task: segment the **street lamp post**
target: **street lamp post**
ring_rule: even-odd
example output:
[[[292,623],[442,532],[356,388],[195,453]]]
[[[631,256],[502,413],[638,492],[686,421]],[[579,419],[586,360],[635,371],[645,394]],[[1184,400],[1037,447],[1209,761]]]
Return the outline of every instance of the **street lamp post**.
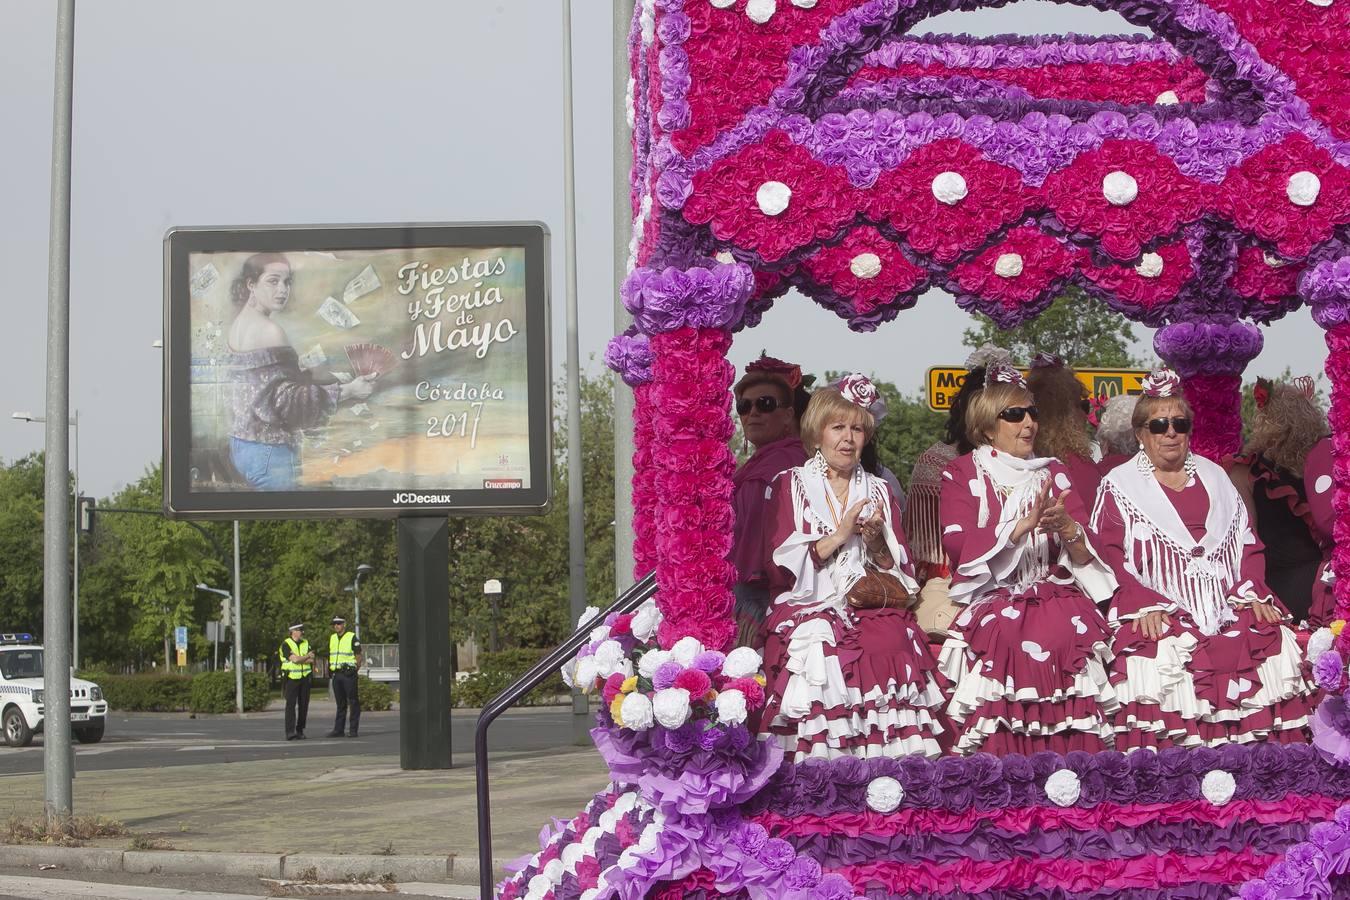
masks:
[[[358,641],[360,638],[360,620],[359,587],[361,577],[373,571],[373,567],[366,564],[359,564],[352,584],[343,589],[353,594],[354,606],[354,624],[353,633]]]
[[[502,593],[502,582],[497,579],[490,579],[484,582],[483,589],[484,594],[488,596],[491,608],[489,646],[492,653],[499,651],[498,634],[498,621],[499,610],[498,601]]]
[[[78,669],[79,665],[79,551],[80,547],[79,532],[80,507],[78,430],[79,420],[79,413],[77,408],[69,421],[73,430],[73,466],[75,505],[73,533],[72,628],[72,668]],[[35,416],[28,412],[13,412],[11,418],[34,423],[46,423],[46,416]]]
[[[233,628],[235,637],[234,648],[234,663],[236,686],[236,706],[238,712],[243,713],[242,673],[241,675],[242,658],[240,651],[241,644],[239,639],[240,627],[237,604],[231,611],[231,603],[235,601],[236,595],[230,591],[211,587],[203,583],[197,583],[196,589],[215,594],[223,598],[221,606],[223,612],[219,623],[221,628],[228,626]]]

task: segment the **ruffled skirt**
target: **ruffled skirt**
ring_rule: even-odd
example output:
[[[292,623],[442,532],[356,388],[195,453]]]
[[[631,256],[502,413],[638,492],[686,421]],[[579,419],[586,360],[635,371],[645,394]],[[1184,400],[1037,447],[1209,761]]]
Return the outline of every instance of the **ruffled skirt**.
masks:
[[[1116,635],[1116,657],[1110,674],[1121,704],[1114,722],[1118,749],[1245,743],[1268,739],[1286,742],[1302,742],[1311,711],[1313,687],[1304,676],[1302,653],[1293,632],[1283,624],[1259,623],[1251,609],[1242,609],[1237,620],[1221,633],[1209,637],[1198,631],[1189,617],[1174,615],[1168,632],[1156,643],[1132,631],[1130,622],[1123,623]]]
[[[942,713],[944,684],[926,640],[909,609],[849,610],[850,623],[832,609],[799,616],[782,609],[770,612],[764,656],[767,678],[767,700],[762,719],[764,732],[778,735],[786,751],[795,755],[795,761],[816,758],[901,756],[916,753],[931,757],[942,754],[950,735]]]
[[[979,751],[997,754],[1081,750],[1095,752],[1112,747],[1111,718],[1118,704],[1106,671],[1111,659],[1109,627],[1093,603],[1074,587],[1044,582],[1015,596],[1003,588],[981,599],[957,618],[939,656],[940,671],[956,685],[947,712],[957,727],[956,751],[965,755]]]

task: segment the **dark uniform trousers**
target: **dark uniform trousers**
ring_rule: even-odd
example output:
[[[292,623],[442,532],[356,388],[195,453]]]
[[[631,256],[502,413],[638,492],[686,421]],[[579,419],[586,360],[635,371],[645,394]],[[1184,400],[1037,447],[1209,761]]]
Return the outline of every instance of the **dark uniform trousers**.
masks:
[[[350,707],[350,726],[347,732],[350,736],[357,736],[359,728],[360,710],[357,673],[355,668],[334,671],[332,679],[336,708],[336,714],[333,732],[339,735],[343,733]]]
[[[287,738],[297,735],[303,735],[306,726],[311,686],[310,677],[307,675],[301,678],[284,678],[283,691],[285,702],[285,730]]]

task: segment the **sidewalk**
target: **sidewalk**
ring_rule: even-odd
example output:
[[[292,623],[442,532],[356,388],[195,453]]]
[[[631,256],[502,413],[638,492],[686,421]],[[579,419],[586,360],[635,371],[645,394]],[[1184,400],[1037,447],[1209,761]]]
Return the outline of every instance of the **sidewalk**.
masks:
[[[0,866],[26,866],[49,861],[69,868],[119,868],[126,871],[253,872],[294,878],[312,866],[320,878],[361,872],[392,873],[400,880],[478,882],[475,775],[469,759],[452,770],[403,772],[394,753],[386,757],[356,756],[235,762],[222,764],[83,772],[74,781],[74,807],[78,816],[103,816],[123,822],[132,835],[90,842],[104,853],[57,848],[0,845]],[[491,767],[493,850],[498,863],[537,851],[539,830],[553,817],[570,818],[609,782],[606,768],[594,748],[563,748],[543,754],[503,754]],[[43,812],[44,776],[36,774],[5,777],[0,815],[38,816]],[[166,854],[130,851],[133,836],[142,847],[151,839],[165,849],[195,852]],[[346,862],[318,858],[350,855]],[[263,854],[257,860],[234,854]]]

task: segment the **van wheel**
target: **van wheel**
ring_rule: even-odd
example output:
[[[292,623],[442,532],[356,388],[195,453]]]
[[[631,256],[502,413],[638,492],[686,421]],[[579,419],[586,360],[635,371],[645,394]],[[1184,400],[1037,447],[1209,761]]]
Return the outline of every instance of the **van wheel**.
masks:
[[[92,721],[88,724],[76,727],[73,730],[75,736],[80,743],[88,744],[97,743],[104,737],[106,719],[101,718],[96,721]]]
[[[4,712],[2,720],[4,739],[6,744],[12,747],[26,747],[32,742],[33,734],[19,708],[11,707]]]

